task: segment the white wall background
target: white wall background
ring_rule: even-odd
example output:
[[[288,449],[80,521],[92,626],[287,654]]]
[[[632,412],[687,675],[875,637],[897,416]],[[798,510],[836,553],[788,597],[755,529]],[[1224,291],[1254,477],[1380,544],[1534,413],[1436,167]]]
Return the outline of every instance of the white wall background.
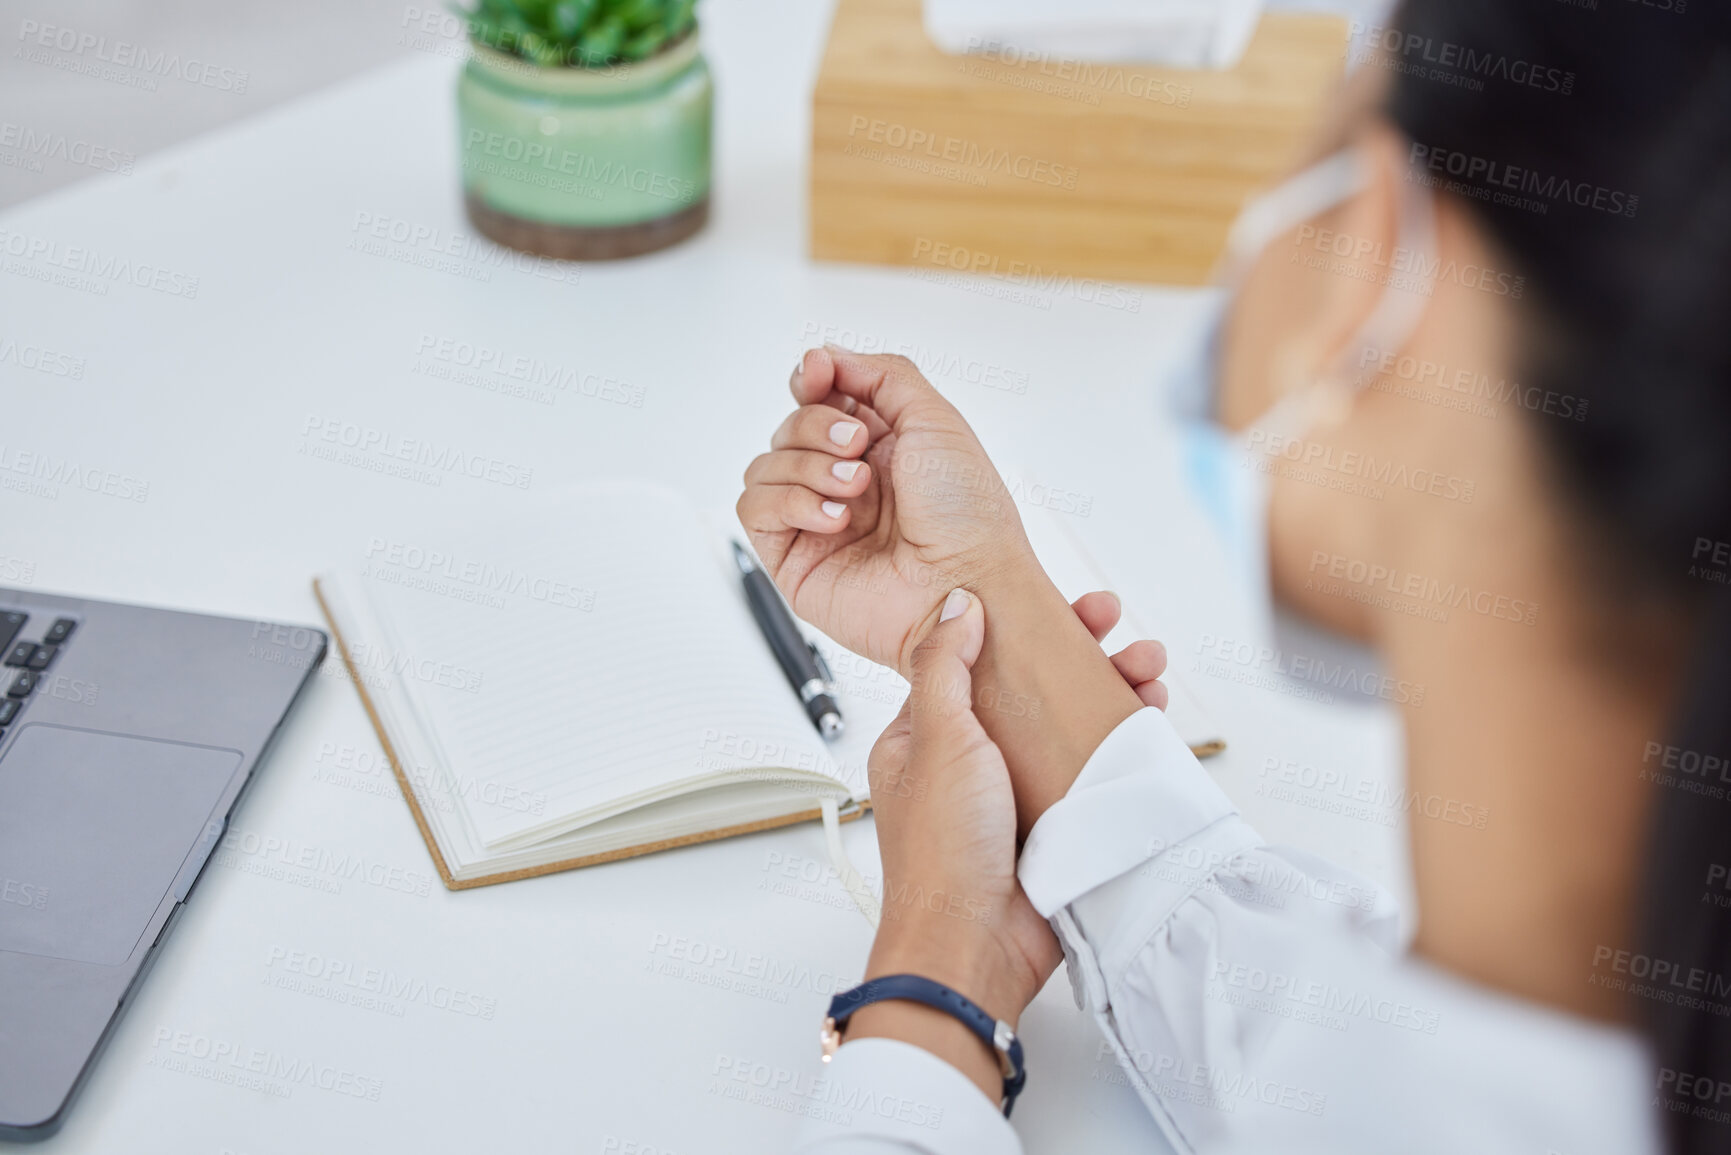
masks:
[[[85,179],[124,179],[105,171],[374,67],[427,49],[427,37],[412,34],[421,13],[446,10],[446,0],[7,0],[0,18],[0,210]],[[1334,8],[1362,20],[1375,20],[1391,0],[1270,0],[1270,8]],[[109,63],[125,43],[180,64],[180,75],[154,75],[135,67],[114,69]],[[83,50],[37,49],[37,37],[51,25],[60,43],[84,43]],[[210,86],[187,80],[208,70],[216,72]],[[154,91],[140,84],[154,78]]]

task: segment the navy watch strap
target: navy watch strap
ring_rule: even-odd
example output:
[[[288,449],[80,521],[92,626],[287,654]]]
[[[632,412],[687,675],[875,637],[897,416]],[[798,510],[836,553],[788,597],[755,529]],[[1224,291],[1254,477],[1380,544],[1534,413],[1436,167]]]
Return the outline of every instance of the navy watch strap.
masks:
[[[967,1027],[996,1055],[1004,1078],[1002,1109],[1007,1118],[1026,1081],[1022,1044],[1008,1024],[994,1018],[962,994],[935,981],[911,973],[878,977],[835,996],[831,1001],[823,1035],[826,1062],[839,1045],[841,1030],[854,1012],[873,1003],[894,1000],[913,1001],[951,1015]]]

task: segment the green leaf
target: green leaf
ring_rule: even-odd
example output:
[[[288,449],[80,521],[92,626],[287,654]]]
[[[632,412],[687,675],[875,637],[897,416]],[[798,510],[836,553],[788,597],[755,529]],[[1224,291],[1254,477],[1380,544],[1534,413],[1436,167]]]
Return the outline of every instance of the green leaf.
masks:
[[[647,29],[634,35],[624,43],[619,53],[627,60],[634,61],[646,59],[660,49],[670,39],[667,31],[661,24],[653,24]]]
[[[610,17],[584,33],[577,45],[585,60],[595,63],[602,63],[615,57],[626,33],[624,27],[617,19]]]
[[[624,0],[614,14],[626,27],[635,31],[643,29],[659,20],[663,6],[662,0]]]
[[[666,24],[672,37],[682,36],[695,22],[694,17],[696,0],[674,0],[669,9]]]
[[[472,0],[472,8],[454,4],[451,9],[465,18],[473,40],[544,65],[567,64],[600,65],[621,57],[632,60],[644,59],[664,49],[667,44],[686,35],[694,23],[695,0]]]
[[[595,0],[558,0],[551,9],[550,30],[563,42],[568,44],[582,34],[596,5]]]

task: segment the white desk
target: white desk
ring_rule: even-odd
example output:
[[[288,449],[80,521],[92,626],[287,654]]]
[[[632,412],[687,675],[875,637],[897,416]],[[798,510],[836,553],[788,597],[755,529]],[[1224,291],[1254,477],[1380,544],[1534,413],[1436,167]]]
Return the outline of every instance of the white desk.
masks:
[[[436,250],[462,233],[452,119],[454,60],[410,52],[404,64],[142,163],[134,176],[90,183],[0,216],[0,338],[80,359],[81,379],[51,375],[0,357],[0,584],[248,616],[315,622],[308,577],[412,519],[508,506],[520,490],[452,476],[436,487],[302,454],[308,421],[334,420],[452,444],[533,472],[532,490],[604,475],[653,474],[719,510],[730,509],[742,469],[788,406],[784,380],[800,348],[826,338],[909,352],[935,374],[1005,460],[1033,465],[1045,482],[1093,499],[1077,528],[1188,667],[1197,637],[1245,629],[1177,479],[1151,390],[1175,324],[1195,311],[1184,295],[1135,288],[1136,312],[1058,291],[1005,300],[1001,283],[933,284],[898,270],[813,266],[802,255],[806,104],[826,14],[808,3],[708,0],[706,37],[720,92],[715,220],[697,241],[646,260],[544,276],[482,244],[436,268]],[[816,1024],[830,990],[857,977],[870,936],[833,881],[785,892],[779,865],[818,872],[823,842],[815,825],[461,894],[440,889],[350,686],[321,675],[236,820],[237,835],[208,875],[51,1152],[653,1152],[760,1155],[784,1148],[816,1072]],[[1269,834],[1337,855],[1402,888],[1400,832],[1256,796],[1257,767],[1269,756],[1386,774],[1392,731],[1385,717],[1327,710],[1201,675],[1191,682],[1235,742],[1216,772]],[[1016,1118],[1030,1152],[1150,1152],[1164,1147],[1057,979],[1024,1020],[1033,1078]],[[547,405],[429,375],[424,346],[443,337],[506,350],[630,385],[641,408],[568,392]],[[145,264],[198,282],[195,298],[106,277],[106,289],[43,282],[76,262]],[[20,453],[148,482],[143,502],[20,476]],[[388,972],[401,997],[341,1002],[314,958]],[[372,221],[432,234],[420,244],[373,240]],[[869,821],[848,833],[863,863],[875,858]],[[968,383],[984,365],[1025,393]]]

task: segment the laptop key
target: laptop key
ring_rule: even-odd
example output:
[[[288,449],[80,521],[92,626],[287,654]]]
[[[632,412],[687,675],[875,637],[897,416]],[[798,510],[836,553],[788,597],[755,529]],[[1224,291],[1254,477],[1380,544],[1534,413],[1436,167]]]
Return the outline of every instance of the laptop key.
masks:
[[[77,624],[75,620],[70,618],[60,618],[56,619],[44,635],[43,642],[49,645],[58,645],[62,643],[70,636]]]
[[[43,645],[36,645],[28,663],[28,669],[35,671],[45,670],[53,659],[58,648],[54,645]]]
[[[10,698],[0,699],[0,726],[4,726],[10,723],[17,714],[21,706],[20,702]]]
[[[21,699],[30,694],[34,689],[37,683],[37,674],[29,670],[21,670],[14,679],[7,693],[10,698]]]
[[[20,641],[8,652],[3,664],[10,667],[21,667],[27,665],[36,650],[36,644],[28,641]]]
[[[0,650],[6,649],[13,641],[28,619],[28,615],[19,611],[0,611]]]

